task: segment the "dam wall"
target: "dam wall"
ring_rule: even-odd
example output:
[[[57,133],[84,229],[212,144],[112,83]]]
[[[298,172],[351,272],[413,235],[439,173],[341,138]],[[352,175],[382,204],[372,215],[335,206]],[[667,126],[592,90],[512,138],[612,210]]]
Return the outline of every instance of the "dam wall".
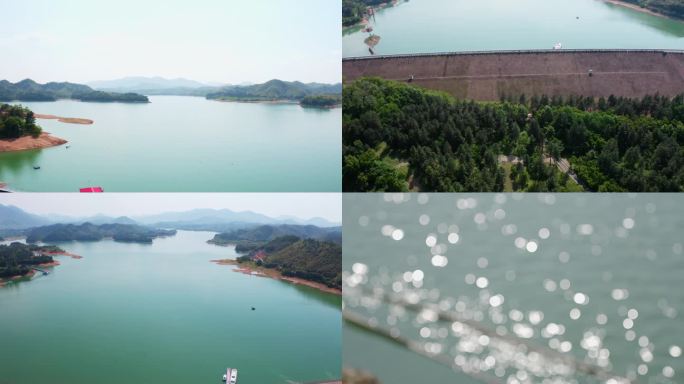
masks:
[[[485,101],[498,100],[503,96],[535,95],[562,96],[576,95],[602,97],[613,95],[633,98],[651,94],[673,96],[684,92],[684,51],[672,50],[533,50],[529,51],[491,51],[375,56],[343,59],[343,81],[347,83],[361,77],[379,77],[390,80],[408,82],[425,88],[444,91],[460,98]]]

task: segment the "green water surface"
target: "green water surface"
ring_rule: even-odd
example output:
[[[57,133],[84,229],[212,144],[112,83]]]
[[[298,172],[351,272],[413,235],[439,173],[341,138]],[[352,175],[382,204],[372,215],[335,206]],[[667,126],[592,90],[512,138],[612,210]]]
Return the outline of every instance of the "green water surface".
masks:
[[[341,109],[326,110],[303,108],[296,104],[271,104],[220,102],[197,97],[167,96],[151,96],[149,104],[90,103],[67,100],[21,103],[37,113],[95,120],[93,125],[64,124],[53,120],[37,120],[44,130],[69,141],[67,145],[44,149],[0,154],[0,180],[16,191],[73,192],[83,187],[100,186],[107,192],[269,192],[304,191],[335,192],[341,189]]]
[[[550,49],[559,41],[566,49],[613,48],[684,49],[684,22],[648,14],[598,0],[413,0],[406,2],[401,0],[397,6],[379,11],[371,24],[381,39],[375,50],[377,54],[399,54],[483,50]],[[348,57],[369,55],[368,47],[363,42],[369,33],[362,32],[360,27],[351,27],[343,30],[343,56]]]
[[[235,257],[234,248],[207,244],[213,233],[180,231],[175,237],[156,239],[152,245],[127,244],[110,241],[64,243],[59,246],[84,257],[80,260],[58,257],[62,265],[54,268],[50,275],[0,288],[0,383],[29,384],[45,382],[66,384],[81,383],[165,383],[219,383],[227,367],[238,368],[240,384],[260,384],[313,381],[340,377],[341,343],[340,297],[270,279],[233,272],[231,266],[219,266],[208,260]]]

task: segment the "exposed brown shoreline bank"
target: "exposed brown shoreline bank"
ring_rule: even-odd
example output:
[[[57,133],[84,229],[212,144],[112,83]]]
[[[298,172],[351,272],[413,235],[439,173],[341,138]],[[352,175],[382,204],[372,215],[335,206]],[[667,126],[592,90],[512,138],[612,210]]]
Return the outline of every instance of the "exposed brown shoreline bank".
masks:
[[[68,141],[51,135],[47,132],[42,132],[39,137],[35,138],[31,136],[26,136],[15,139],[7,140],[0,140],[0,152],[8,152],[25,150],[46,148],[61,145],[67,143]]]
[[[81,118],[63,117],[58,116],[54,115],[44,114],[34,114],[35,118],[40,119],[55,119],[59,121],[59,122],[75,124],[81,124],[86,125],[93,124],[93,120]]]
[[[256,276],[266,277],[289,282],[294,284],[307,286],[328,293],[340,295],[343,293],[340,289],[332,288],[320,283],[294,277],[283,276],[282,273],[276,270],[257,266],[252,263],[246,262],[240,263],[233,259],[221,259],[219,260],[211,260],[211,262],[221,265],[231,265],[236,267],[233,271],[249,275]]]

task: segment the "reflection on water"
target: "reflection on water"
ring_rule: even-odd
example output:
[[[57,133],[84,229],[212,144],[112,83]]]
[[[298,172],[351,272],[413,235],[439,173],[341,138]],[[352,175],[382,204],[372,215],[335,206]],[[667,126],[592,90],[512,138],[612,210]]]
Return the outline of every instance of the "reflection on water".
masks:
[[[684,198],[679,195],[657,194],[579,195],[495,194],[461,195],[429,194],[364,194],[345,196],[344,278],[345,338],[344,364],[374,372],[385,382],[393,382],[399,374],[411,375],[411,370],[433,369],[437,376],[424,382],[443,382],[447,369],[428,365],[418,354],[457,372],[459,380],[514,383],[565,383],[680,382],[684,369],[680,351],[684,343],[680,316],[684,295],[679,287],[684,272],[682,231]],[[375,355],[391,356],[392,361],[369,361],[364,351],[371,349]],[[370,341],[362,335],[367,331],[376,336]],[[408,354],[397,354],[397,350],[412,351]]]
[[[40,164],[41,154],[41,149],[33,150],[0,153],[0,165],[2,163],[3,175],[12,177],[16,174],[35,170],[32,168]]]

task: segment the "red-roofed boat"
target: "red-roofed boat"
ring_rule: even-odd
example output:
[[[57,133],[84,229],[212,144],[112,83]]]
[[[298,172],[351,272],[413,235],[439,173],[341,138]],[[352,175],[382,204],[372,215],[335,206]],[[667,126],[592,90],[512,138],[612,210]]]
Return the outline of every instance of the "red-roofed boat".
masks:
[[[88,187],[86,188],[81,188],[80,187],[79,192],[84,193],[99,193],[104,192],[102,188],[100,187]]]

